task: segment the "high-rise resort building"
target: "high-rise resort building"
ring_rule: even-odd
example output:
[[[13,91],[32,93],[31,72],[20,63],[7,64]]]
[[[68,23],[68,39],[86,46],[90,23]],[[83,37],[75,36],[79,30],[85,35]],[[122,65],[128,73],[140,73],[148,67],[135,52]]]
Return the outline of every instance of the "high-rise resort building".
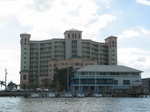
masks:
[[[60,38],[55,38],[51,39],[38,41],[32,40],[30,40],[31,36],[31,34],[27,34],[27,33],[20,34],[21,40],[20,39],[21,49],[21,59],[20,78],[20,82],[21,86],[26,85],[26,86],[35,84],[41,87],[43,83],[42,80],[44,79],[48,79],[50,83],[53,79],[54,72],[54,68],[63,68],[72,66],[75,69],[81,68],[87,65],[117,65],[117,37],[113,36],[109,36],[109,37],[105,39],[105,42],[98,42],[88,39],[82,39],[82,31],[74,29],[69,29],[71,30],[66,30],[64,33],[64,38],[58,39]]]

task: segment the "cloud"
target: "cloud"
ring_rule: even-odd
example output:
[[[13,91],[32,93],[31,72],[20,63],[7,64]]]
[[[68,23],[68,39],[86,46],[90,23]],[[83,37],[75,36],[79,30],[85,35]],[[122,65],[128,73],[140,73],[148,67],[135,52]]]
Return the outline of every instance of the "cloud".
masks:
[[[106,4],[106,8],[110,8],[110,4],[112,0],[104,0],[102,1]]]
[[[150,68],[150,63],[147,62],[150,62],[150,51],[142,50],[144,49],[132,48],[119,48],[118,51],[118,63],[121,65],[123,65],[135,68],[140,70],[143,71],[142,76],[143,77],[149,77],[150,70],[149,66]]]
[[[150,5],[150,1],[146,0],[136,0],[136,2],[142,4],[146,5]]]
[[[4,29],[8,26],[7,25],[6,23],[2,23],[1,25],[0,23],[0,30]]]
[[[150,30],[149,30],[142,28],[141,31],[143,34],[144,35],[150,37]]]
[[[146,29],[142,27],[141,27],[137,29],[128,30],[122,31],[121,34],[119,34],[116,36],[120,38],[118,39],[124,39],[133,38],[137,37],[135,38],[140,37],[140,38],[143,37],[150,37],[150,30]]]
[[[51,8],[53,4],[53,1],[55,0],[43,0],[45,1],[41,0],[34,0],[33,4],[34,5],[30,7],[34,7],[37,11],[45,11]]]
[[[119,39],[130,38],[132,38],[140,36],[140,33],[136,31],[132,30],[128,30],[124,31],[116,37],[119,37]]]
[[[107,27],[108,24],[116,20],[115,16],[108,13],[109,14],[104,14],[100,15],[98,14],[98,10],[101,6],[95,3],[94,1],[90,0],[81,0],[83,1],[77,0],[71,0],[73,1],[67,0],[33,0],[11,1],[7,0],[9,1],[1,2],[0,7],[0,12],[2,17],[5,18],[10,18],[12,15],[22,27],[30,27],[31,29],[29,33],[31,33],[33,38],[40,39],[48,39],[51,37],[63,36],[63,32],[68,29],[73,28],[74,28],[85,31],[84,34],[87,35],[93,33],[93,30],[95,33],[99,33],[101,29]],[[111,0],[103,0],[104,4],[109,4]],[[56,32],[52,31],[57,31],[57,34]],[[2,12],[5,11],[5,13]]]

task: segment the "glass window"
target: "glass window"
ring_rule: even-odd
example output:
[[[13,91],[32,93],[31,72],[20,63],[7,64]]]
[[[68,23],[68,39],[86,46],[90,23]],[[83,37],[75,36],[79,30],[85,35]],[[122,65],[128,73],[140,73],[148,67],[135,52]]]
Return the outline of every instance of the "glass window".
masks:
[[[70,33],[68,33],[68,38],[70,38]]]
[[[117,85],[118,85],[118,80],[114,80],[114,84]]]
[[[72,33],[72,38],[74,38],[74,33]]]
[[[72,40],[72,44],[77,44],[77,40]]]
[[[130,85],[130,80],[123,80],[123,85]]]
[[[23,80],[26,80],[26,75],[23,75]]]
[[[79,33],[78,36],[79,40],[81,37],[81,35]]]
[[[77,49],[77,45],[72,45],[72,48]]]
[[[72,53],[77,53],[77,50],[72,50]]]

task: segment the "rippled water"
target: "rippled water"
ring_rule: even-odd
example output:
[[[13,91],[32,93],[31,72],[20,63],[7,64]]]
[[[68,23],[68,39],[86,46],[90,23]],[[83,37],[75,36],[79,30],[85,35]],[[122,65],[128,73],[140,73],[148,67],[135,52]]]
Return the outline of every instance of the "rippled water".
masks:
[[[0,97],[0,112],[150,112],[150,97],[144,98],[113,98],[109,97],[97,98],[34,98],[12,97],[13,98],[7,97]]]

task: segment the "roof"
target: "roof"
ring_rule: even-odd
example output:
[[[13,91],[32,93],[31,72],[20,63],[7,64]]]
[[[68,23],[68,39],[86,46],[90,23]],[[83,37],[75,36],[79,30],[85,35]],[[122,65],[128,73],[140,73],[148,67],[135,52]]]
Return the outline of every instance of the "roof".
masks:
[[[20,72],[28,72],[30,71],[23,69],[25,70],[21,70]]]
[[[67,30],[63,33],[65,34],[67,32],[73,32],[71,31],[76,32],[83,32],[81,31],[73,28],[68,30]]]
[[[115,36],[110,36],[105,39],[106,40],[110,38],[117,38],[115,39],[119,38]]]
[[[82,68],[77,70],[77,72],[141,72],[143,71],[132,68],[120,65],[90,65],[86,66]]]
[[[75,59],[73,58],[78,59],[76,58],[81,59],[82,59],[82,57],[77,55],[75,55],[69,58],[70,59]]]

